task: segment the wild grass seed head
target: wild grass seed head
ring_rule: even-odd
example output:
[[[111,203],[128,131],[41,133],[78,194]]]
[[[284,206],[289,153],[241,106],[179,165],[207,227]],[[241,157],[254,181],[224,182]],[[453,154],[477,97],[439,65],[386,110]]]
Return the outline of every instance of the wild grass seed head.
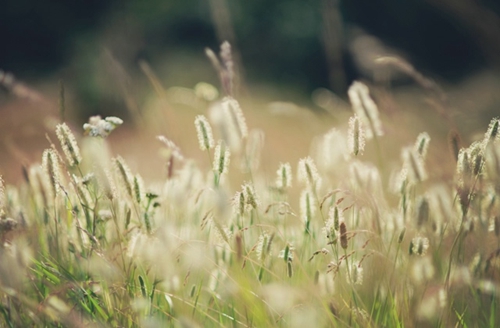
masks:
[[[409,182],[414,183],[422,182],[427,179],[427,173],[425,169],[423,159],[415,149],[416,148],[408,147],[403,149],[402,154],[404,166],[408,174]]]
[[[56,126],[56,133],[59,140],[64,153],[69,165],[72,166],[77,165],[81,162],[82,158],[81,159],[80,151],[75,139],[74,135],[70,129],[66,124],[67,123],[63,123]]]
[[[374,135],[376,136],[382,136],[383,134],[382,124],[380,120],[377,106],[371,97],[369,89],[364,83],[356,81],[349,87],[348,94],[353,110],[363,123],[366,128],[366,139],[372,139]]]
[[[42,159],[42,167],[46,177],[49,181],[50,191],[51,198],[54,199],[60,192],[60,187],[61,179],[59,163],[58,157],[56,153],[53,149],[47,149],[43,152]]]
[[[312,192],[308,189],[302,191],[300,201],[300,210],[301,216],[303,219],[306,225],[306,229],[309,230],[310,223],[312,220],[316,212],[316,208],[314,196]]]
[[[311,157],[301,158],[298,165],[298,180],[307,184],[310,188],[314,190],[319,184],[321,179],[318,173],[315,163]]]
[[[195,125],[197,132],[198,140],[201,151],[212,149],[214,146],[214,141],[211,127],[206,117],[202,115],[198,115],[195,119]]]
[[[363,153],[365,145],[365,130],[357,115],[353,115],[349,120],[348,139],[348,144],[350,153],[356,156]]]
[[[259,204],[258,198],[254,188],[251,184],[248,183],[244,185],[243,184],[242,189],[245,195],[246,203],[252,208],[256,210]]]
[[[227,172],[230,160],[230,151],[223,140],[219,140],[216,147],[214,152],[213,171],[214,171],[220,176],[224,175]]]
[[[119,156],[115,158],[114,157],[113,162],[118,182],[121,187],[131,199],[134,199],[134,190],[133,177],[128,166],[125,161],[121,156]]]
[[[260,165],[261,155],[264,144],[265,136],[263,131],[259,129],[254,129],[249,132],[247,144],[245,149],[246,153],[246,157],[242,158],[241,168],[243,172],[248,172],[257,171]]]
[[[409,251],[410,255],[416,254],[414,255],[424,256],[429,248],[429,240],[427,237],[417,236],[412,239],[410,245]]]
[[[292,169],[290,163],[286,162],[288,163],[281,163],[279,169],[277,170],[276,187],[279,189],[283,189],[288,188],[292,186]]]
[[[499,133],[500,126],[499,128],[500,122],[500,118],[497,117],[492,119],[487,130],[485,134],[484,140],[483,142],[485,147],[488,143],[492,143],[500,139],[500,131]]]
[[[423,160],[425,160],[427,153],[430,141],[431,140],[429,135],[427,132],[423,132],[418,135],[414,146],[414,150],[420,155]]]

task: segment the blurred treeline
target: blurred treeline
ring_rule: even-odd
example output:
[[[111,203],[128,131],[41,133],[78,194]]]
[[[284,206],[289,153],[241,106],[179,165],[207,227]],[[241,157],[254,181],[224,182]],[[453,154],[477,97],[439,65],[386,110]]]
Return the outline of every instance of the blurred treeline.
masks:
[[[436,78],[452,82],[462,79],[476,70],[500,67],[500,3],[495,0],[347,0],[251,0],[117,0],[55,1],[7,0],[2,2],[0,13],[0,30],[3,36],[0,54],[0,69],[11,72],[19,79],[31,82],[64,80],[65,86],[72,91],[83,117],[93,113],[114,114],[123,104],[123,92],[143,100],[147,96],[148,82],[139,67],[141,61],[147,63],[167,87],[174,85],[193,87],[196,82],[206,81],[217,85],[217,77],[204,54],[205,46],[217,50],[220,42],[227,39],[233,44],[237,60],[242,64],[242,72],[246,85],[261,90],[274,89],[279,97],[299,102],[314,89],[325,86],[342,95],[350,81],[357,78],[370,78],[370,65],[363,61],[377,55],[396,54],[404,57],[419,70]]]

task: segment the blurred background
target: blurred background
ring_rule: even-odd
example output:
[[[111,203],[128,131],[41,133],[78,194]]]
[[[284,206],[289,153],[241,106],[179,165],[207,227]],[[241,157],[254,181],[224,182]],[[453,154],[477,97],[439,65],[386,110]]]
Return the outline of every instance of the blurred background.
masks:
[[[257,103],[292,102],[318,115],[346,110],[346,91],[352,80],[364,80],[373,87],[376,100],[384,105],[389,118],[393,108],[409,107],[418,112],[423,94],[435,102],[429,106],[453,113],[439,113],[447,117],[454,116],[452,126],[466,133],[486,124],[491,117],[499,114],[500,22],[500,2],[493,0],[314,0],[233,1],[229,0],[119,0],[55,1],[7,0],[2,2],[0,13],[1,48],[0,55],[0,175],[12,163],[26,163],[34,160],[38,143],[48,143],[37,127],[48,118],[58,121],[61,81],[64,87],[64,103],[68,120],[79,127],[92,115],[128,117],[143,114],[157,99],[151,73],[166,91],[176,86],[191,89],[201,80],[219,88],[218,76],[205,55],[206,46],[218,53],[220,44],[225,40],[231,43],[239,77],[237,96]],[[386,98],[389,88],[392,95],[404,95],[407,106],[398,106],[398,97]],[[380,62],[379,57],[389,57],[396,60]]]

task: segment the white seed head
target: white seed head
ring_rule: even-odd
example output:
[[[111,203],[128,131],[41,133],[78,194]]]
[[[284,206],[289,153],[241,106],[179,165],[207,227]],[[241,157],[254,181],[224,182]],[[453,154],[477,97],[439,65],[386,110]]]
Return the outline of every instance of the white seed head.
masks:
[[[380,119],[377,106],[370,96],[369,88],[361,82],[355,81],[350,87],[348,91],[348,95],[355,114],[360,118],[366,128],[366,138],[371,139],[374,135],[379,136],[384,135]]]
[[[257,196],[253,187],[253,186],[247,183],[248,184],[243,185],[242,188],[243,192],[244,192],[246,203],[254,209],[257,209],[259,203],[258,200]]]
[[[403,149],[402,154],[405,168],[408,174],[409,181],[413,183],[425,181],[424,180],[428,177],[424,167],[423,159],[414,148],[408,147]]]
[[[310,222],[314,216],[316,212],[316,206],[314,197],[310,190],[303,190],[301,194],[300,201],[300,210],[301,216],[306,223]]]
[[[223,174],[227,173],[228,166],[230,161],[230,152],[226,145],[224,141],[220,140],[215,148],[214,155],[213,170],[219,174],[219,176],[223,175]]]
[[[201,115],[197,115],[195,119],[195,125],[197,132],[199,144],[201,150],[206,150],[210,149],[214,147],[214,141],[211,127],[208,121],[205,116]]]
[[[184,157],[180,149],[174,142],[162,135],[158,136],[157,137],[157,141],[158,140],[165,146],[169,153],[168,152],[168,156],[172,156],[179,161],[183,161]]]
[[[420,256],[424,256],[426,254],[429,247],[429,239],[425,237],[417,236],[412,239],[410,246],[410,254],[415,254]]]
[[[58,138],[69,165],[71,166],[76,165],[80,163],[82,159],[80,153],[80,151],[73,134],[69,127],[64,123],[56,126],[56,133]]]
[[[276,186],[278,189],[282,189],[286,188],[291,187],[292,183],[292,172],[291,165],[288,163],[281,163],[279,168],[277,171]]]
[[[313,188],[318,185],[320,181],[320,177],[317,171],[315,163],[311,157],[307,157],[300,160],[298,166],[298,180],[306,183],[309,187]]]
[[[61,178],[60,174],[58,157],[56,153],[53,149],[47,149],[43,152],[42,159],[42,167],[45,174],[48,179],[51,193],[50,197],[55,198],[60,192],[60,184]]]
[[[224,109],[226,114],[232,123],[233,128],[236,132],[240,138],[246,138],[248,135],[248,129],[246,123],[246,121],[241,108],[237,100],[231,97],[226,97],[222,99],[221,105]]]
[[[348,141],[348,145],[350,153],[356,156],[363,153],[365,145],[365,130],[358,116],[355,115],[349,119]]]
[[[122,157],[118,156],[113,161],[116,174],[118,180],[121,187],[125,190],[127,195],[133,199],[134,197],[134,192],[133,177],[128,166],[125,161]]]
[[[494,142],[500,139],[500,118],[497,117],[492,119],[490,123],[487,131],[485,135],[483,143],[485,144],[485,146],[489,143]]]

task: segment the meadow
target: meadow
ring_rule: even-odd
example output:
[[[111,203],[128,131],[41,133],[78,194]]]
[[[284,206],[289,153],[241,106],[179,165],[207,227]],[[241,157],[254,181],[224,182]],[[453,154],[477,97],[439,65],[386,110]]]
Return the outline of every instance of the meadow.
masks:
[[[336,103],[344,110],[334,119],[299,113],[292,104],[278,103],[272,108],[282,116],[271,118],[249,112],[235,95],[235,79],[229,44],[223,44],[220,56],[207,49],[207,53],[221,79],[221,90],[203,82],[191,90],[178,88],[167,94],[153,75],[149,77],[161,103],[176,99],[197,108],[197,112],[168,113],[165,121],[154,111],[140,121],[152,131],[155,124],[169,124],[177,136],[161,135],[148,139],[141,153],[126,155],[136,162],[148,161],[143,152],[154,148],[163,166],[140,172],[113,150],[107,138],[119,132],[124,122],[121,118],[92,116],[82,128],[72,128],[60,119],[39,162],[23,168],[24,181],[12,186],[0,181],[0,322],[2,327],[220,327],[332,327],[500,327],[500,120],[494,117],[472,144],[464,144],[456,128],[443,117],[444,134],[414,129],[438,124],[434,122],[391,121],[378,110],[384,98],[374,96],[375,87],[356,80],[348,90],[349,103]],[[439,87],[427,84],[437,104],[443,101]],[[309,132],[301,136],[300,123],[309,126]],[[412,72],[424,85],[428,80]],[[179,126],[179,116],[190,124]],[[291,123],[289,116],[300,116]]]

